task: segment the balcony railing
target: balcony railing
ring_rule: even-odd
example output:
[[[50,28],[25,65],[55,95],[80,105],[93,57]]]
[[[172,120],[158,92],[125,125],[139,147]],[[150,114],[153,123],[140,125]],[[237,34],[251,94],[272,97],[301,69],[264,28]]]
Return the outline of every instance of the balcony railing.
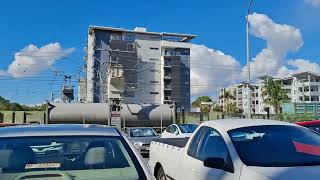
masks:
[[[171,85],[165,85],[164,88],[166,90],[171,90]]]
[[[164,101],[171,101],[171,96],[165,96],[164,99]]]
[[[169,62],[165,62],[164,65],[164,67],[171,67],[171,63]]]
[[[164,77],[166,79],[171,79],[171,74],[165,74]]]

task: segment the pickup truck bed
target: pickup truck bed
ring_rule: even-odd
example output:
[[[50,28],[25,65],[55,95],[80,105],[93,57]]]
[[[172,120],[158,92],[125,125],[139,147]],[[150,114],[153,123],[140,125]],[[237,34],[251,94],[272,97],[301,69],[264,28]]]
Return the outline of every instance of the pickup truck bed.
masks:
[[[190,138],[160,138],[152,141],[156,142],[161,143],[174,146],[181,148],[185,147],[189,139]]]

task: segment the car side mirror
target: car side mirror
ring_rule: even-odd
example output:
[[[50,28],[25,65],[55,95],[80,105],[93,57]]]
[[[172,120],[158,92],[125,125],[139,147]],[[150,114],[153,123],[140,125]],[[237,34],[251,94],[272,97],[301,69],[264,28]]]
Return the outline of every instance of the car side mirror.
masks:
[[[227,164],[223,158],[219,158],[213,157],[215,158],[208,158],[204,160],[204,165],[205,167],[219,169],[227,171],[233,173],[234,171],[232,164],[231,166]]]

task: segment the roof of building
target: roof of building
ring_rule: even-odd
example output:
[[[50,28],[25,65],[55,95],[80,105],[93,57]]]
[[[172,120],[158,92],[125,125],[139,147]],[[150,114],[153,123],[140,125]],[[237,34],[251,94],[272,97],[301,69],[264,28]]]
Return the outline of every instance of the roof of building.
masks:
[[[163,32],[151,32],[135,30],[129,30],[121,28],[108,27],[100,26],[90,26],[89,28],[89,32],[96,30],[101,30],[117,32],[122,32],[144,34],[157,35],[162,36],[166,36],[179,37],[181,38],[180,42],[187,42],[191,40],[196,37],[196,35],[188,34],[173,33]],[[143,27],[142,29],[144,29]]]
[[[49,125],[30,125],[16,126],[6,127],[0,128],[0,137],[24,137],[55,136],[120,136],[116,129],[111,127],[101,125],[71,124],[51,124]]]
[[[296,125],[291,123],[279,121],[271,120],[257,119],[251,120],[253,119],[225,119],[221,120],[214,120],[205,122],[204,125],[206,125],[212,127],[218,126],[226,130],[226,131],[239,128],[246,127],[254,126],[271,125],[285,125],[296,126]]]
[[[320,74],[314,72],[308,71],[303,71],[305,72],[301,72],[291,75],[294,76],[305,75],[310,74],[318,76],[320,76]]]
[[[320,74],[313,72],[309,71],[306,71],[302,72],[296,73],[284,78],[278,78],[267,75],[265,75],[257,77],[258,79],[265,80],[268,78],[270,78],[278,80],[285,80],[292,79],[294,77],[298,77],[296,76],[311,74],[316,76],[320,76]]]

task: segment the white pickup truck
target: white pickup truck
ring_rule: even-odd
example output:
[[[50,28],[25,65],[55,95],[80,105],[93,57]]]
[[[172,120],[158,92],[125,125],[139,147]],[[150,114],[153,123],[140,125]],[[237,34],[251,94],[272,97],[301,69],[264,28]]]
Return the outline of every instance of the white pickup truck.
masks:
[[[294,180],[308,179],[309,180],[315,180],[320,178],[320,136],[311,130],[290,123],[268,120],[255,120],[238,119],[234,120],[221,120],[209,121],[201,124],[190,138],[180,139],[159,139],[151,142],[149,166],[154,176],[159,180],[173,179],[176,180],[205,180],[209,179],[222,180]]]

